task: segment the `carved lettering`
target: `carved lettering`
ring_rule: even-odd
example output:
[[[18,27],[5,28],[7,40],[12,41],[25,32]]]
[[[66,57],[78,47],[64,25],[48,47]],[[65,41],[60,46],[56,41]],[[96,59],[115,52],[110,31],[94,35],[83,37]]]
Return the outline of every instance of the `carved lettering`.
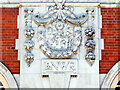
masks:
[[[43,72],[76,72],[77,70],[77,60],[43,60]]]

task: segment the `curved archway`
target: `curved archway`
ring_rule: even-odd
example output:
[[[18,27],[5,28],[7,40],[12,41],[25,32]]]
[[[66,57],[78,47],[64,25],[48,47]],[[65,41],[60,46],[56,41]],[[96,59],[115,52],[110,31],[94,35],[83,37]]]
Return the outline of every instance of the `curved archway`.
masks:
[[[114,87],[118,84],[116,84],[119,80],[120,78],[117,77],[120,77],[119,74],[120,76],[120,61],[118,62],[113,66],[105,77],[103,82],[101,88],[116,88]]]
[[[110,87],[111,88],[116,88],[118,86],[118,82],[120,82],[120,71],[113,81]]]
[[[5,65],[0,62],[0,82],[4,88],[18,88],[17,84],[14,78],[11,73]]]
[[[7,82],[3,76],[4,75],[0,74],[0,88],[9,88],[9,86]]]

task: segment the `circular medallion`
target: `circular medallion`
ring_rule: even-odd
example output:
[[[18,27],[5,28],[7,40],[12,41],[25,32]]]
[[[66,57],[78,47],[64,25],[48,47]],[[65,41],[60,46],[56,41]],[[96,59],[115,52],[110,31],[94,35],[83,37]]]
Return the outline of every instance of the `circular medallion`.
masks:
[[[57,21],[55,22],[50,25],[46,26],[40,26],[38,32],[38,39],[40,47],[40,48],[47,57],[52,58],[70,58],[77,53],[78,48],[79,48],[81,43],[82,37],[81,27],[79,26],[74,27],[68,24],[63,21]]]

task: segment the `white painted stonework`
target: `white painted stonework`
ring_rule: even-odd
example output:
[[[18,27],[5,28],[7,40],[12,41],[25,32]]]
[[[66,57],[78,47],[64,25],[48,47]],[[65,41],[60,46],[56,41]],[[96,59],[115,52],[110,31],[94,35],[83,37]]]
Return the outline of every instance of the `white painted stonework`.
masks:
[[[70,74],[74,73],[72,74],[77,74],[78,70],[77,71],[78,67],[78,60],[74,59],[64,60],[60,59],[62,60],[58,59],[60,60],[53,60],[50,59],[46,60],[42,60],[42,71],[43,75],[46,74],[50,75],[48,74],[51,73],[72,73]]]
[[[0,3],[15,3],[28,2],[54,2],[54,0],[1,0]],[[67,2],[92,2],[105,3],[119,3],[119,0],[67,0]]]
[[[48,3],[44,6],[34,7],[21,7],[20,10],[18,19],[19,27],[19,39],[15,41],[17,41],[16,45],[16,49],[18,49],[18,57],[20,61],[20,88],[99,88],[99,60],[101,60],[101,49],[104,49],[104,44],[102,39],[101,38],[101,24],[100,24],[102,21],[100,8],[96,7],[79,7],[74,5],[74,3],[72,4],[74,7],[70,6],[70,7],[66,6],[63,8],[65,1],[62,5],[61,2],[55,2],[58,6],[59,7],[52,6],[50,7]],[[50,34],[48,29],[46,28],[49,26],[53,28],[55,28],[50,32]],[[58,42],[59,40],[58,39],[64,41],[63,45],[62,43],[55,43],[54,41]],[[92,28],[90,32],[86,31],[88,27]],[[86,41],[89,40],[94,40],[86,44]],[[48,35],[51,40],[48,39],[44,36]],[[57,40],[56,38],[52,38],[52,35],[58,37],[58,38]],[[80,32],[75,32],[75,28],[78,27],[77,31],[79,31]],[[72,43],[68,40],[73,40],[74,42]],[[63,27],[61,26],[61,22],[63,22]],[[64,36],[64,35],[59,33],[63,33],[67,35]],[[65,29],[68,25],[69,29]],[[57,28],[53,26],[58,25]],[[50,42],[45,42],[44,40],[48,41]],[[48,43],[48,46],[46,46],[46,43]],[[68,54],[66,51],[64,50],[68,50]],[[58,24],[60,22],[60,27]],[[41,35],[43,33],[46,35]],[[66,42],[70,44],[65,44]],[[67,37],[70,35],[70,38]],[[55,17],[57,17],[57,21],[56,19]],[[76,37],[78,38],[76,41]],[[75,44],[75,46],[71,45]],[[47,75],[47,77],[43,76]],[[63,9],[66,8],[66,10]],[[56,22],[55,24],[53,23]],[[75,36],[73,35],[76,34]],[[55,33],[54,32],[55,29]]]

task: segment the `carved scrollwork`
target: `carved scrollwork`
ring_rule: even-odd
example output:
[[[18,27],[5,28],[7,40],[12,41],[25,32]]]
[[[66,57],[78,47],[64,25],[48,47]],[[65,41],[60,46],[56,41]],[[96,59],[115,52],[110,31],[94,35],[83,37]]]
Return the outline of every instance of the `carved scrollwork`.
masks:
[[[30,27],[29,27],[24,30],[24,31],[26,38],[33,38],[35,31]]]
[[[32,50],[34,46],[34,42],[31,40],[27,40],[26,42],[25,40],[24,46],[25,50],[30,51]]]
[[[94,28],[91,26],[89,26],[85,31],[85,35],[89,37],[90,37],[94,36],[95,32]]]
[[[30,66],[30,65],[34,60],[34,56],[31,52],[27,52],[29,53],[25,54],[25,60],[28,66]]]
[[[96,45],[94,40],[90,39],[88,39],[85,44],[86,47],[88,51],[93,51],[94,50]]]
[[[35,23],[39,26],[52,23],[53,22],[57,19],[56,15],[55,14],[49,17],[45,18],[40,17],[40,18],[33,15],[32,18]]]
[[[92,52],[88,52],[85,57],[85,59],[89,61],[94,60],[95,60],[95,54]]]
[[[64,16],[64,17],[66,21],[76,25],[81,25],[85,23],[88,19],[88,15],[86,14],[82,15],[82,19],[80,15],[80,19],[79,17],[73,18],[64,13],[63,12]]]
[[[49,10],[45,15],[41,16],[37,15],[38,16],[32,15],[33,19],[33,20],[38,26],[48,24],[50,24],[57,20],[61,20],[77,25],[81,25],[85,23],[88,19],[88,15],[86,14],[84,14],[79,17],[76,16],[72,11],[71,7],[64,6],[65,0],[64,0],[61,2],[55,1],[56,5],[57,6],[53,6],[49,8],[50,12]]]
[[[56,0],[55,3],[56,3],[55,6],[51,6],[48,8],[48,12],[46,13],[42,16],[39,15],[41,14],[33,15],[32,14],[32,19],[36,25],[40,27],[42,29],[37,32],[38,36],[38,39],[40,47],[40,48],[47,57],[52,58],[70,58],[77,53],[79,47],[80,47],[82,39],[82,36],[81,25],[85,23],[88,19],[88,13],[87,15],[85,11],[85,13],[79,16],[76,16],[73,12],[73,7],[64,5],[65,1],[66,0],[62,0],[60,1]]]

